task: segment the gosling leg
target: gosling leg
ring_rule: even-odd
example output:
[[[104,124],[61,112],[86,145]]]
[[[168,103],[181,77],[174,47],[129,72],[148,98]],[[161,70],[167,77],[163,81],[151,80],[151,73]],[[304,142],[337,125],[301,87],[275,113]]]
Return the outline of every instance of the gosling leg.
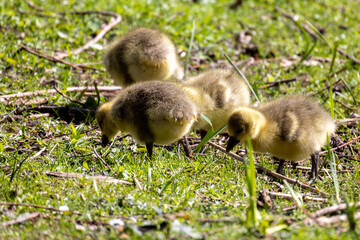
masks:
[[[144,144],[146,145],[147,152],[151,161],[152,157],[153,149],[153,143],[151,142],[152,143],[148,143]]]
[[[204,130],[200,129],[200,133],[201,139],[202,141],[204,139],[208,132]],[[204,152],[206,149],[205,145],[201,148],[200,152]]]
[[[284,167],[285,160],[281,159],[277,159],[279,160],[279,164],[276,172],[280,174],[284,175],[283,169]]]
[[[185,135],[181,141],[182,144],[185,152],[185,155],[189,158],[193,157],[192,156],[192,153],[188,140],[186,136]]]
[[[310,174],[309,182],[307,183],[311,184],[315,179],[317,175],[318,170],[318,166],[319,152],[315,152],[317,153],[311,154],[311,164],[312,166]]]

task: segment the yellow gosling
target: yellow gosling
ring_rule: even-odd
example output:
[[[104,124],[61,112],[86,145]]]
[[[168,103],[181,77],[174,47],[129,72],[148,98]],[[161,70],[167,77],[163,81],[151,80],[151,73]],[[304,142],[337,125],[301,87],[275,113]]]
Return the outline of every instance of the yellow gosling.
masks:
[[[268,153],[282,160],[277,171],[282,174],[283,160],[287,160],[295,162],[299,161],[311,156],[312,169],[310,177],[311,181],[315,179],[317,172],[318,152],[326,143],[327,134],[330,136],[336,130],[336,124],[327,111],[317,102],[310,98],[299,96],[285,97],[266,103],[260,104],[258,108],[243,107],[236,109],[231,115],[228,121],[228,130],[230,137],[227,147],[228,152],[238,143],[246,143],[248,137],[251,141],[255,152]]]
[[[176,49],[172,41],[163,33],[161,31],[147,28],[138,28],[115,40],[108,48],[104,57],[104,64],[114,81],[116,85],[124,86],[128,86],[134,83],[138,82],[158,80],[163,81],[180,80],[184,77],[183,68],[179,61],[176,53]]]
[[[197,107],[181,88],[172,83],[157,81],[138,83],[130,86],[122,90],[116,97],[100,106],[96,114],[96,119],[102,131],[102,143],[105,147],[111,139],[121,131],[130,133],[138,143],[141,143],[146,145],[150,159],[152,155],[152,148],[154,143],[162,145],[172,143],[188,133],[197,116]]]
[[[204,72],[196,76],[189,78],[186,82],[182,84],[184,90],[197,105],[199,110],[197,119],[192,128],[202,130],[202,137],[211,128],[208,123],[198,115],[202,114],[206,116],[212,121],[215,131],[224,125],[235,108],[249,105],[250,101],[250,93],[246,83],[237,73],[232,70],[224,69],[212,69]]]

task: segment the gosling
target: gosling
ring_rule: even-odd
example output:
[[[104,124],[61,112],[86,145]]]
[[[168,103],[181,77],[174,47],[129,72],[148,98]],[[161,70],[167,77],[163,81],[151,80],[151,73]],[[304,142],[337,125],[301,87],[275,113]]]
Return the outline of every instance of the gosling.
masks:
[[[104,64],[106,69],[114,80],[115,84],[125,87],[137,82],[157,80],[163,81],[174,80],[174,81],[182,79],[184,74],[182,66],[179,61],[176,53],[176,49],[172,41],[163,33],[161,31],[147,28],[139,28],[132,31],[120,38],[114,41],[107,50],[104,56]]]
[[[186,82],[182,84],[184,90],[197,105],[199,110],[198,115],[202,114],[209,118],[211,121],[215,130],[220,128],[225,125],[230,115],[237,107],[250,105],[250,94],[249,89],[246,83],[235,71],[227,69],[213,69],[204,72],[196,76],[189,78]],[[198,116],[197,119],[192,128],[194,130],[199,129],[203,138],[208,130],[209,131],[211,127],[205,120]]]
[[[318,153],[323,145],[325,145],[327,137],[334,133],[336,126],[334,121],[326,110],[319,104],[312,99],[300,96],[295,96],[291,97],[285,97],[266,103],[262,104],[257,108],[242,107],[235,110],[231,115],[228,121],[228,130],[230,137],[226,150],[229,151],[238,143],[244,143],[250,138],[254,152],[269,153],[281,160],[277,172],[282,174],[283,169],[284,159],[295,162],[305,159],[310,155],[312,167],[310,177],[310,183],[314,180],[317,175]]]
[[[162,145],[172,143],[181,138],[188,133],[197,116],[197,107],[185,93],[183,90],[173,83],[158,81],[151,81],[134,84],[122,90],[116,97],[100,106],[96,114],[96,119],[102,132],[102,144],[104,148],[110,140],[121,131],[130,133],[138,143],[146,144],[148,154],[151,160],[152,155],[153,143]]]

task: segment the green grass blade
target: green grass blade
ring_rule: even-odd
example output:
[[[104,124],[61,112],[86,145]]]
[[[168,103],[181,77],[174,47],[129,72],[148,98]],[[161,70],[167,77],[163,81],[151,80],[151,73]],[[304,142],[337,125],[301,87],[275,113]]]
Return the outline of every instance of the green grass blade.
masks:
[[[356,228],[356,221],[355,214],[357,209],[356,206],[356,201],[349,202],[347,198],[348,197],[345,197],[346,207],[345,213],[346,213],[349,225],[350,231],[354,231]]]
[[[333,90],[332,82],[331,80],[331,84],[329,88],[329,94],[330,110],[332,118],[334,118],[334,109],[335,105],[334,107]]]
[[[330,141],[329,142],[329,137],[327,134],[327,148],[328,152],[327,156],[330,163],[331,170],[335,188],[336,198],[337,202],[340,203],[340,191],[339,184],[337,176],[337,172],[336,165],[334,158],[333,152],[331,152]]]
[[[187,68],[188,65],[190,61],[190,57],[192,49],[193,42],[195,33],[196,23],[195,25],[195,20],[193,20],[193,25],[191,33],[191,37],[188,50],[187,53],[185,62],[184,67],[184,78],[183,76],[184,80],[186,78]]]
[[[321,34],[318,30],[310,21],[306,20],[306,23],[311,29],[312,30],[318,35],[318,38],[319,36],[321,40],[322,39],[330,48],[334,48],[332,47],[333,45],[329,40],[325,38],[323,34]]]
[[[306,31],[303,27],[301,23],[298,21],[296,21],[297,26],[300,28],[305,38],[305,47],[304,52],[299,62],[296,67],[298,68],[308,57],[311,54],[315,47],[317,43],[317,39],[316,38],[312,46],[310,47],[311,40],[308,33]]]
[[[353,92],[348,84],[345,80],[344,78],[341,78],[342,81],[346,87],[353,99],[353,101],[356,107],[358,107],[358,104],[355,96]]]
[[[226,53],[223,53],[223,54],[227,60],[237,72],[244,80],[247,84],[249,88],[252,92],[258,103],[260,103],[260,101],[257,95],[250,84],[245,76],[235,65]]]
[[[151,185],[152,181],[152,169],[150,161],[148,161],[147,174],[147,188],[149,189]]]
[[[285,180],[284,179],[284,183],[287,188],[289,191],[291,195],[295,201],[298,207],[302,210],[303,208],[303,202],[301,197],[299,197],[299,195],[295,193],[295,192],[289,183]]]
[[[199,144],[195,149],[194,151],[197,153],[200,152],[201,148],[209,141],[219,134],[220,133],[225,129],[227,125],[226,124],[224,125],[216,131],[215,132],[213,128],[211,128]]]
[[[23,164],[29,157],[29,155],[32,153],[29,153],[24,159],[20,161],[17,167],[16,168],[14,164],[14,167],[12,173],[11,173],[9,182],[10,184],[10,186],[12,182],[15,177],[16,174],[20,169]]]
[[[255,165],[253,155],[253,150],[252,145],[250,139],[248,139],[247,142],[247,153],[248,159],[245,163],[246,171],[246,181],[248,189],[249,195],[249,206],[247,209],[247,218],[246,222],[249,229],[255,228],[260,225],[259,224],[259,214],[257,208],[256,202],[257,198],[256,193],[256,183],[255,179],[256,175],[255,170]]]
[[[338,41],[336,41],[333,48],[333,52],[331,64],[330,63],[329,75],[332,73],[336,57],[338,45],[339,45]]]

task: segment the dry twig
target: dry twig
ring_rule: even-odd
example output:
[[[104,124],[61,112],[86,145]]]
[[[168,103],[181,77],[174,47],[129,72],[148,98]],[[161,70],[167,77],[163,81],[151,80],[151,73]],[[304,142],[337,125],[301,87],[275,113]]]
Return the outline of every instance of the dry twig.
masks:
[[[269,195],[273,198],[283,198],[289,200],[293,200],[293,196],[291,194],[287,194],[275,192],[269,192]],[[322,202],[326,202],[329,201],[325,198],[316,197],[304,195],[302,195],[303,202],[304,201],[309,201]]]
[[[346,203],[342,203],[342,204],[333,205],[333,206],[326,207],[315,212],[311,214],[313,218],[317,218],[324,215],[333,213],[339,211],[343,211],[347,209]],[[360,206],[360,202],[357,202],[356,204],[356,208],[359,208]],[[353,203],[350,203],[350,205],[351,207]]]
[[[267,84],[259,87],[259,89],[264,89],[280,85],[280,84],[292,82],[297,80],[296,76],[295,78],[286,79],[270,83]]]
[[[5,95],[0,96],[0,101],[3,101],[12,98],[17,98],[32,97],[47,94],[55,94],[57,93],[56,89],[49,89],[47,90],[43,90],[31,92],[20,93]],[[95,91],[95,87],[89,86],[90,87],[84,86],[86,87],[68,87],[65,92],[79,92],[84,91],[89,92],[93,92]],[[122,88],[118,86],[99,86],[97,87],[100,92],[117,92],[121,90]]]
[[[38,219],[36,218],[40,217],[40,213],[39,212],[35,212],[33,213],[32,213],[24,217],[17,219],[6,222],[4,222],[0,225],[3,227],[6,227],[12,225],[21,223],[31,220]]]
[[[106,162],[98,153],[96,150],[96,146],[94,144],[93,147],[93,151],[95,155],[102,163],[104,165],[111,171],[112,171],[112,169]]]
[[[352,125],[354,123],[359,123],[360,121],[360,117],[355,117],[357,118],[340,119],[337,120],[337,124],[342,124],[348,126],[348,125]]]
[[[360,60],[354,57],[347,53],[342,49],[341,48],[337,48],[337,52],[338,52],[342,55],[343,55],[348,59],[352,60],[354,63],[359,64],[360,64]],[[318,37],[318,35],[307,25],[303,23],[301,23],[301,24],[304,29],[312,38],[317,39]],[[295,18],[290,14],[284,11],[277,7],[275,7],[275,10],[279,12],[285,17],[289,19],[296,24],[297,24],[297,22]]]
[[[133,180],[135,184],[139,189],[141,192],[143,189],[140,183],[136,177],[134,176],[133,175]]]
[[[277,178],[278,179],[285,180],[291,184],[294,184],[306,189],[308,189],[313,192],[324,196],[328,196],[329,194],[327,193],[312,187],[307,183],[297,180],[292,179],[278,173],[274,172],[256,164],[255,165],[257,171],[264,172],[266,175]],[[226,149],[214,143],[210,142],[208,142],[210,145],[216,148],[225,153],[233,158],[242,162],[243,163],[244,162],[243,158],[231,152],[227,152]]]
[[[337,147],[331,148],[330,150],[331,152],[344,147],[351,144],[352,143],[358,140],[359,138],[360,140],[360,136],[358,136],[353,139]],[[327,153],[328,151],[326,150],[321,152],[320,151],[319,155],[322,155]]]
[[[10,202],[0,202],[0,205],[15,206],[23,206],[37,208],[49,210],[56,212],[63,212],[65,211],[56,208],[44,206],[33,204],[20,203]],[[71,214],[80,215],[81,215],[81,213],[77,211],[70,211]]]
[[[30,1],[28,0],[24,0],[27,4],[28,6],[38,11],[42,11],[44,10],[40,7],[36,5]]]
[[[80,69],[87,69],[94,70],[102,72],[105,72],[102,70],[97,68],[91,67],[86,66],[78,64],[73,64],[71,63],[55,57],[53,57],[46,53],[38,51],[23,44],[22,44],[20,48],[17,51],[17,53],[23,50],[24,50],[34,55],[51,61],[54,62],[62,63],[63,64],[69,66],[73,68]]]
[[[93,180],[93,179],[108,183],[116,184],[120,184],[131,185],[133,184],[127,181],[117,179],[112,177],[106,176],[91,176],[83,174],[77,173],[59,172],[46,172],[47,175],[62,178],[68,178],[72,179],[79,178],[83,178],[89,180]]]
[[[113,19],[104,27],[101,30],[96,36],[84,45],[81,47],[75,50],[71,51],[70,55],[76,55],[82,52],[90,47],[97,42],[109,31],[115,26],[119,23],[121,22],[121,16],[115,13],[102,11],[75,11],[69,13],[74,14],[98,14],[107,15],[115,17],[115,19]],[[61,53],[57,53],[56,58],[61,60],[62,59],[69,56],[69,52],[65,52]]]
[[[70,97],[66,95],[62,92],[55,86],[54,85],[54,89],[57,90],[55,91],[65,98],[74,103],[78,104],[82,106],[83,106],[85,105],[81,102],[76,100],[71,99]]]

